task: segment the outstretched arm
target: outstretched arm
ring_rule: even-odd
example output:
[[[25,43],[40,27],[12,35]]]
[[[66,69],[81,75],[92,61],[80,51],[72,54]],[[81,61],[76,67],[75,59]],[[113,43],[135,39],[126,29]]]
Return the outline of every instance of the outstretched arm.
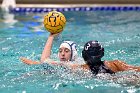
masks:
[[[140,66],[134,66],[127,64],[122,64],[122,69],[126,71],[127,70],[134,70],[138,72],[140,72]]]
[[[38,64],[45,62],[44,61],[50,57],[51,53],[52,46],[54,38],[57,34],[51,34],[50,32],[50,34],[47,41],[41,56],[41,58],[40,62],[35,61],[28,59],[24,57],[21,57],[20,60],[24,63],[29,64],[27,65]]]
[[[125,63],[125,62],[118,60],[114,60],[110,62],[105,62],[105,63],[112,71],[116,72],[123,71],[134,70],[138,72],[140,72],[140,66],[133,66]]]
[[[19,59],[24,63],[29,65],[36,64],[40,64],[40,62],[35,61],[22,57]]]
[[[35,61],[28,59],[24,57],[21,57],[20,60],[24,63],[30,65],[37,64],[41,64],[41,62],[37,61]],[[48,63],[55,65],[62,64],[51,60],[47,60]]]

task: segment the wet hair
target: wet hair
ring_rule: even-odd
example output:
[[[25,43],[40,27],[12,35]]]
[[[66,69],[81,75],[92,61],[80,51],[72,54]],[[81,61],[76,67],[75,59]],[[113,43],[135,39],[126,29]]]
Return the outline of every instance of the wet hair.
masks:
[[[101,60],[101,59],[104,55],[104,49],[99,42],[95,40],[96,41],[88,41],[84,46],[84,48],[82,52],[82,56],[87,63],[88,64],[97,64],[102,61]]]
[[[77,44],[72,41],[65,41],[63,42],[62,42],[59,48],[64,47],[68,48],[71,52],[71,56],[70,61],[75,61],[75,60],[77,57],[78,55],[77,50],[76,46],[77,47],[76,45]]]

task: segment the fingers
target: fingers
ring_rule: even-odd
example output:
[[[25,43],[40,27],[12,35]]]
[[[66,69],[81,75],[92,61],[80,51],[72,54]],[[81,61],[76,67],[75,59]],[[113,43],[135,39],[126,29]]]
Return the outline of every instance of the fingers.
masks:
[[[23,61],[26,59],[24,57],[20,57],[20,60]]]
[[[27,58],[21,57],[20,58],[20,59],[23,63],[28,64],[29,64],[29,60]]]

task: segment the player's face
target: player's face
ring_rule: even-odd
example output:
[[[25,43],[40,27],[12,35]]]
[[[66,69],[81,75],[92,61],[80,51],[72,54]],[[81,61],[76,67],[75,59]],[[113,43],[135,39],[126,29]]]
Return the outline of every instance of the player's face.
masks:
[[[63,47],[62,46],[59,50],[58,54],[60,61],[69,61],[71,57],[71,51],[67,48]]]

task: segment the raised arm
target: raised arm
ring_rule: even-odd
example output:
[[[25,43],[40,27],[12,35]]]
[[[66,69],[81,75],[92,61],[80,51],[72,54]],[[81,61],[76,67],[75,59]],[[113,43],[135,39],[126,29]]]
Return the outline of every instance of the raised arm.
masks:
[[[20,57],[20,60],[24,63],[30,65],[34,64],[38,64],[42,63],[47,59],[50,57],[51,53],[52,46],[54,38],[57,34],[51,34],[51,32],[46,43],[44,49],[42,53],[40,62],[38,61],[39,62],[31,60],[24,57]]]
[[[58,34],[51,34],[51,32],[46,43],[43,51],[42,50],[41,60],[39,60],[43,63],[46,59],[50,58],[52,48],[54,37]]]

